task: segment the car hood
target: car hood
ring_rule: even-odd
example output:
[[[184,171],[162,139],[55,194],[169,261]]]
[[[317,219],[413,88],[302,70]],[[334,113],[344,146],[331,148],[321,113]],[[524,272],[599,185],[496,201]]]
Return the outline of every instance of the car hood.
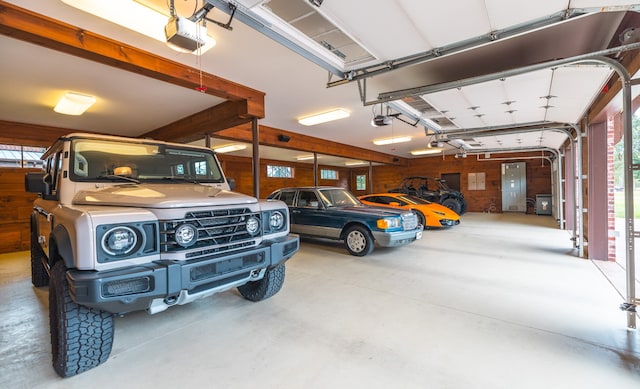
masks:
[[[256,198],[206,185],[194,184],[125,184],[123,185],[111,186],[100,189],[79,191],[73,198],[73,203],[80,205],[99,205],[122,206],[149,208],[179,208],[224,205],[236,205],[256,203]]]
[[[459,220],[460,216],[455,212],[449,208],[437,203],[430,203],[432,204],[415,206],[415,208],[423,211],[423,214],[427,210],[444,214],[443,218],[454,220]]]
[[[411,211],[383,207],[379,207],[366,205],[359,205],[357,206],[331,207],[330,210],[338,210],[344,212],[350,212],[356,214],[375,215],[379,217],[393,216],[397,216]]]

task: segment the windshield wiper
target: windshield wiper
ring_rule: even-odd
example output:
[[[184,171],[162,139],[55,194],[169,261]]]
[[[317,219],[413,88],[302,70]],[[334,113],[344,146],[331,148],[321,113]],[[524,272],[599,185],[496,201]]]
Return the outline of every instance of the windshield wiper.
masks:
[[[117,175],[109,174],[105,174],[107,175],[101,175],[96,177],[96,179],[108,179],[115,180],[119,179],[138,184],[140,184],[140,181],[136,179],[130,177]]]
[[[200,184],[200,182],[192,178],[181,177],[175,176],[166,176],[161,178],[164,180],[175,180],[187,182],[195,184]]]

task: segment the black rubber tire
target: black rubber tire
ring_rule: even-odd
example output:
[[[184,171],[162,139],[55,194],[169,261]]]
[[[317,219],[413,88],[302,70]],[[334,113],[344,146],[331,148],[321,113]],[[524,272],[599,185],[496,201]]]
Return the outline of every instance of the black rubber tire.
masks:
[[[458,214],[460,214],[460,213],[462,209],[462,204],[457,200],[453,198],[448,198],[443,201],[441,205],[442,205],[452,210]]]
[[[49,275],[47,271],[43,262],[44,256],[42,249],[37,241],[37,236],[32,233],[31,236],[31,246],[30,250],[31,262],[31,274],[32,284],[36,287],[40,287],[45,286],[49,284]]]
[[[427,228],[425,215],[421,212],[417,211],[413,211],[416,213],[418,219],[418,223],[421,224],[422,224],[424,230],[425,229]]]
[[[107,360],[111,351],[114,331],[114,325],[113,314],[100,310],[79,305],[72,301],[66,277],[66,269],[63,262],[59,261],[52,267],[49,297],[50,329],[53,367],[57,374],[63,377],[73,376],[97,366]]]
[[[344,239],[345,247],[351,255],[363,257],[369,254],[374,250],[374,240],[369,231],[364,227],[356,225],[349,228],[344,235]]]
[[[242,296],[246,299],[255,302],[264,300],[274,295],[279,292],[283,285],[285,277],[285,265],[282,264],[267,271],[261,280],[249,282],[237,288]]]

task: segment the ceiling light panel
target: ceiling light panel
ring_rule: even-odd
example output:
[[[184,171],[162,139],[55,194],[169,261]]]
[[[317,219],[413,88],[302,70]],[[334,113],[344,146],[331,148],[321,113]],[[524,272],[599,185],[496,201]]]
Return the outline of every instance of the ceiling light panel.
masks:
[[[66,92],[60,99],[54,108],[53,108],[55,112],[67,115],[71,115],[76,116],[81,115],[96,102],[96,97],[73,92]]]
[[[298,123],[306,126],[310,126],[319,124],[348,117],[350,116],[350,112],[340,108],[320,113],[298,118]]]

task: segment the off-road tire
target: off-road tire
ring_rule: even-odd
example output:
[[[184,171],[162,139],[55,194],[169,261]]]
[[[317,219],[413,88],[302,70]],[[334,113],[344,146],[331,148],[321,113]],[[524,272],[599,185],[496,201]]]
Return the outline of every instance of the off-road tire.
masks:
[[[43,262],[44,254],[37,240],[37,236],[32,233],[31,236],[31,246],[30,250],[31,262],[31,276],[32,284],[36,287],[40,287],[48,285],[50,277],[45,266]]]
[[[447,198],[440,204],[452,210],[458,214],[460,214],[462,209],[462,205],[460,201],[453,198]]]
[[[355,225],[349,228],[344,235],[344,242],[346,248],[351,255],[358,256],[365,256],[369,254],[373,251],[375,243],[371,233],[364,227]]]
[[[113,314],[100,310],[79,305],[72,301],[65,273],[66,269],[63,262],[59,261],[52,267],[49,297],[50,329],[52,351],[53,367],[57,374],[64,378],[75,375],[95,367],[108,359],[112,346],[114,328]]]
[[[255,302],[264,300],[274,295],[282,288],[285,277],[285,265],[282,264],[267,271],[261,280],[249,282],[237,288],[242,296],[246,299]]]

